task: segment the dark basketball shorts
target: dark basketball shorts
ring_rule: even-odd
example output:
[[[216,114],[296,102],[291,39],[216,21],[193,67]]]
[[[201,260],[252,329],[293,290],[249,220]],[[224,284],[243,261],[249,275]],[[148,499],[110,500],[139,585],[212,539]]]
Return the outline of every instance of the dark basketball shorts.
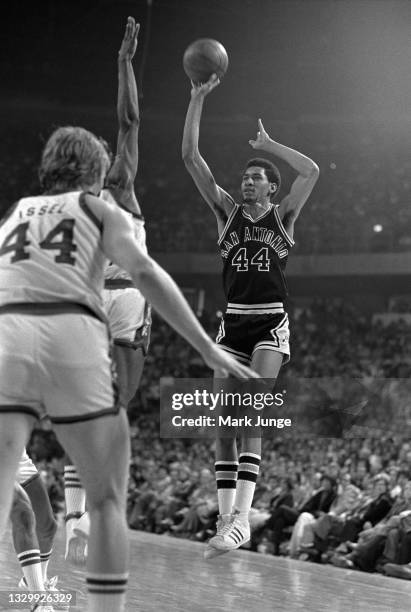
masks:
[[[249,365],[255,352],[259,350],[268,350],[283,353],[283,364],[287,363],[290,359],[289,334],[289,324],[287,312],[271,314],[236,314],[224,313],[216,339],[216,343],[223,349],[243,363]]]

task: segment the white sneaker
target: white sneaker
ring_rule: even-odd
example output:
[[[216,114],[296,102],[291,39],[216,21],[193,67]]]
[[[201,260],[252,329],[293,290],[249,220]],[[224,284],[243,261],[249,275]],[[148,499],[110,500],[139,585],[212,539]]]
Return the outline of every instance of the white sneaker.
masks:
[[[232,514],[227,514],[225,515],[219,515],[216,526],[217,531],[215,536],[212,537],[207,544],[206,550],[204,552],[204,559],[211,559],[222,554],[227,551],[217,549],[214,545],[215,538],[219,538],[228,528],[231,523],[232,519]]]
[[[74,518],[69,519],[66,523],[66,544],[65,559],[74,565],[79,566],[83,566],[86,564],[88,549],[88,536],[84,534],[81,523],[80,528],[77,532],[78,524],[83,517],[78,518],[80,519]]]
[[[28,591],[29,589],[28,585],[24,576],[23,576],[20,580],[18,584],[18,589],[21,590],[26,590]],[[48,590],[46,586],[45,584],[45,590]],[[55,577],[56,579],[58,578],[56,577]],[[48,582],[47,580],[46,582]]]
[[[45,583],[45,588],[47,591],[54,592],[59,592],[59,590],[56,586],[56,585],[58,581],[58,576],[53,576],[53,577],[46,580]]]
[[[53,577],[46,580],[45,583],[45,588],[47,592],[62,593],[67,592],[67,591],[57,588],[58,576],[53,576]],[[58,610],[69,610],[70,608],[70,604],[62,601],[58,603]]]
[[[81,536],[87,538],[89,537],[90,529],[90,520],[88,512],[84,512],[80,518],[74,523],[73,527],[73,531],[76,536]]]
[[[26,581],[24,577],[22,577],[19,582],[18,585],[18,589],[21,590],[28,590],[28,586]]]
[[[31,612],[54,612],[54,608],[48,604],[47,605],[40,603],[36,603],[32,609],[31,607]],[[51,580],[46,580],[45,587],[45,591],[59,591],[56,588],[56,584],[58,579],[56,575],[49,579]],[[20,591],[28,591],[29,589],[28,585],[24,576],[20,579],[18,587]],[[62,609],[68,610],[68,607]]]
[[[58,576],[54,576],[54,577],[47,579],[44,584],[45,588],[46,591],[55,592],[59,592],[59,590],[56,586],[56,585],[58,581]],[[23,576],[20,580],[18,584],[18,589],[21,590],[28,590],[28,586],[25,577]]]
[[[222,529],[221,533],[216,535],[210,542],[214,548],[220,551],[225,552],[236,549],[248,542],[250,539],[250,527],[248,519],[248,513],[240,514],[233,514],[230,523]]]

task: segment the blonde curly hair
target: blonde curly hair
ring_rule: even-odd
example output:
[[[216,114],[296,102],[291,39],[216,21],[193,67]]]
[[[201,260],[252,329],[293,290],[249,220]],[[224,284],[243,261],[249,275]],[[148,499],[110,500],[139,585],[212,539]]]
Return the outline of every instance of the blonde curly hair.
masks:
[[[39,169],[39,177],[42,189],[46,192],[51,193],[61,192],[79,189],[85,189],[104,177],[110,167],[110,158],[102,141],[91,132],[81,127],[66,126],[57,128],[50,136],[44,148]]]

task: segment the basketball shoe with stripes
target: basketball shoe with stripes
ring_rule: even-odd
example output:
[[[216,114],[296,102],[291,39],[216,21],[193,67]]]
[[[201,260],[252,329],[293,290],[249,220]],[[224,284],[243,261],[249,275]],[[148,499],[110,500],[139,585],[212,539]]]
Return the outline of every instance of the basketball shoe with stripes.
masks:
[[[213,544],[214,540],[219,537],[223,535],[228,528],[231,523],[232,519],[232,514],[226,514],[224,515],[219,515],[218,517],[216,529],[217,528],[216,535],[211,538],[207,544],[204,554],[204,559],[211,559],[222,554],[228,551],[222,550],[218,550]]]
[[[246,543],[250,540],[250,527],[248,517],[248,512],[240,513],[235,513],[231,515],[231,521],[222,529],[220,534],[217,534],[210,540],[209,544],[220,552],[227,552],[238,548]]]

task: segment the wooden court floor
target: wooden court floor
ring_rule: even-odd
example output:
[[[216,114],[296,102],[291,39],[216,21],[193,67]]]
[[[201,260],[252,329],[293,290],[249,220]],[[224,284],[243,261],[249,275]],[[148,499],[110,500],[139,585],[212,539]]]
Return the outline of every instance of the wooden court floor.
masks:
[[[204,544],[130,530],[131,563],[127,612],[292,612],[296,611],[313,612],[411,612],[411,582],[385,577],[378,574],[369,574],[238,550],[209,561],[203,561]],[[64,544],[64,530],[60,527],[50,565],[50,576],[58,573],[60,587],[77,591],[77,604],[69,609],[73,612],[85,611],[84,572],[66,565],[63,558]],[[21,574],[11,544],[9,534],[0,545],[0,589],[2,593],[2,611],[15,612],[16,608],[4,607],[4,591],[15,590]]]

